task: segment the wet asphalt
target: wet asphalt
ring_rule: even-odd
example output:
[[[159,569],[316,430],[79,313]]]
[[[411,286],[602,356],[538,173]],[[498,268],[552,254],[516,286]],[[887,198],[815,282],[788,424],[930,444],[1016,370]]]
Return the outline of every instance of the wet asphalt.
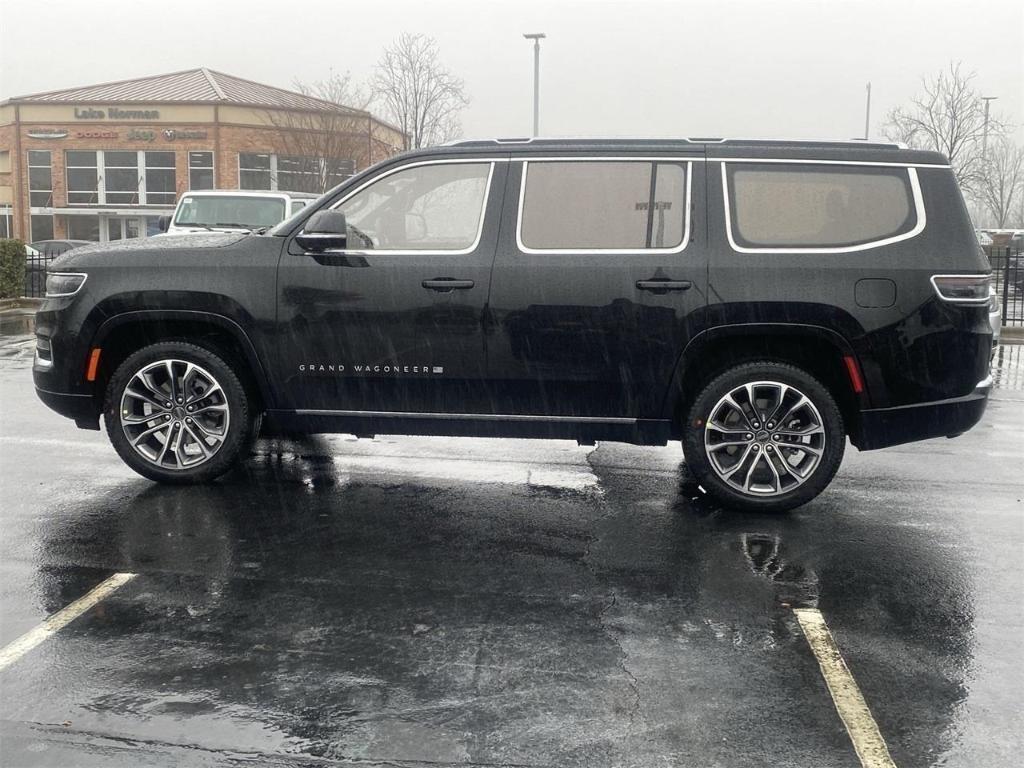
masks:
[[[588,766],[844,766],[860,765],[791,608],[811,606],[822,610],[898,766],[1017,766],[1024,743],[1021,658],[1024,533],[1024,347],[1010,352],[983,423],[963,437],[862,454],[851,448],[832,488],[806,507],[784,516],[737,514],[715,508],[683,482],[680,449],[526,441],[391,437],[361,440],[340,436],[262,442],[244,466],[210,487],[166,489],[139,478],[121,463],[101,433],[79,431],[36,401],[30,381],[31,339],[0,338],[0,646],[4,646],[117,571],[139,576],[0,673],[0,763],[4,766]]]

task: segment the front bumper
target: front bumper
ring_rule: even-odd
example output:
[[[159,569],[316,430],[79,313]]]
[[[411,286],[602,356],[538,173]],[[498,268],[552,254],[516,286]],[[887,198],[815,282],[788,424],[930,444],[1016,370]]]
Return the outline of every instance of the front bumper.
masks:
[[[966,396],[900,407],[864,410],[860,412],[860,430],[854,445],[861,450],[872,450],[939,437],[955,437],[970,429],[980,421],[985,410],[993,378],[989,376],[977,385],[973,392]]]
[[[38,397],[46,406],[61,415],[74,420],[77,426],[81,428],[99,430],[99,408],[93,397],[89,395],[58,393],[49,391],[36,386],[36,392]]]

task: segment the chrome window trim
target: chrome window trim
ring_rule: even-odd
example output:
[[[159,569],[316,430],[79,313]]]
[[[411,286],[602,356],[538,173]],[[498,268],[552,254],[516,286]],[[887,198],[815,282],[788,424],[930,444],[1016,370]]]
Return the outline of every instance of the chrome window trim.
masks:
[[[334,210],[363,190],[377,182],[396,173],[417,167],[433,165],[458,164],[489,164],[488,172],[476,237],[471,246],[460,249],[327,249],[323,253],[339,253],[366,256],[383,255],[387,256],[424,255],[441,255],[452,256],[467,255],[477,250],[481,242],[496,162],[509,162],[508,158],[475,157],[471,158],[443,159],[421,161],[399,165],[369,179],[331,205],[329,209]]]
[[[913,238],[922,232],[927,224],[925,207],[915,166],[908,164],[893,164],[845,161],[792,161],[780,159],[770,160],[746,159],[735,159],[721,160],[721,178],[727,238],[731,247],[735,252],[753,254],[835,254],[857,252],[882,247]],[[851,246],[819,247],[810,246],[788,247],[764,246],[755,247],[741,246],[736,242],[733,231],[733,223],[726,166],[730,163],[762,163],[762,162],[811,164],[818,165],[839,165],[888,166],[906,168],[910,184],[916,217],[915,226],[906,232],[876,240]]]
[[[677,254],[684,251],[690,241],[691,225],[693,162],[698,158],[692,158],[685,156],[579,156],[539,157],[519,160],[522,167],[519,194],[517,205],[516,238],[517,247],[521,253],[533,255],[567,255],[572,254],[603,255]],[[683,236],[680,245],[670,248],[533,248],[524,244],[522,237],[523,213],[528,167],[531,162],[631,162],[668,162],[686,166],[685,212]]]
[[[768,163],[861,166],[891,167],[906,168],[923,168],[950,169],[952,165],[946,164],[915,163],[905,162],[883,161],[837,160],[828,159],[774,157],[770,158],[728,157],[708,157],[707,162],[736,163]]]

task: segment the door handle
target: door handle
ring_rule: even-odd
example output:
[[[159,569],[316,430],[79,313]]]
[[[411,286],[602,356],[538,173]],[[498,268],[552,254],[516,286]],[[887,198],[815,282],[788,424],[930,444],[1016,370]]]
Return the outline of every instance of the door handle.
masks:
[[[440,292],[450,292],[454,290],[464,290],[473,288],[475,284],[474,280],[447,278],[434,278],[436,279],[423,280],[421,284],[423,288]]]
[[[636,282],[636,288],[640,290],[652,291],[658,293],[664,293],[670,291],[684,291],[692,288],[692,282],[688,280],[672,280],[661,278],[663,279],[641,280]]]

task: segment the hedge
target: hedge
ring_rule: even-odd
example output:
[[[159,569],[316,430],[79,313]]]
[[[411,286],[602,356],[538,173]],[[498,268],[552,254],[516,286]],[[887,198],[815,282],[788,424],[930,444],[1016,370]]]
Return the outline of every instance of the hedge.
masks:
[[[11,239],[0,239],[0,298],[16,298],[22,295],[24,288],[27,259],[25,245],[21,240]]]

